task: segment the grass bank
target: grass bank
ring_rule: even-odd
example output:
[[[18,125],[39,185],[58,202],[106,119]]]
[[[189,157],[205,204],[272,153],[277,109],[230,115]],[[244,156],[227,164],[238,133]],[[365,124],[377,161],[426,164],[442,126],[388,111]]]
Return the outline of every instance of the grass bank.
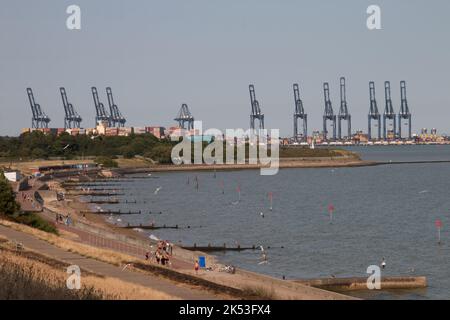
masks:
[[[177,299],[175,297],[147,288],[121,281],[117,279],[97,276],[83,272],[83,276],[81,280],[81,288],[78,290],[68,290],[66,283],[68,275],[64,270],[68,265],[63,262],[48,258],[37,253],[26,251],[15,251],[9,248],[12,244],[3,240],[0,245],[0,296],[0,300],[25,300],[32,299],[45,300],[49,299],[64,300],[105,300],[148,299]]]

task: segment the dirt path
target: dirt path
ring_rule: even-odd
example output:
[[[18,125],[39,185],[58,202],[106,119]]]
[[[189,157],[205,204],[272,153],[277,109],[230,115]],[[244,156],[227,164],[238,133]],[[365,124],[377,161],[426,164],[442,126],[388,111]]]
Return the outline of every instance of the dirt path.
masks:
[[[119,267],[73,253],[65,251],[46,242],[29,235],[0,225],[0,235],[4,236],[11,240],[14,240],[21,243],[26,247],[56,259],[72,264],[77,265],[81,268],[108,277],[117,278],[121,280],[151,288],[182,299],[197,300],[208,300],[221,299],[222,297],[217,296],[212,293],[184,286],[178,285],[170,281],[153,276],[128,270],[123,270]]]

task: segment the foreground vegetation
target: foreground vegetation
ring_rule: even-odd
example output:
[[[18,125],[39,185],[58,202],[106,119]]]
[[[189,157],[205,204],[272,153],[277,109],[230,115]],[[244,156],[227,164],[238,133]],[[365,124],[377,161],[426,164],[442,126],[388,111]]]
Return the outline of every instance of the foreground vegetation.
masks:
[[[33,252],[21,250],[20,252],[8,247],[8,242],[3,242],[0,246],[0,294],[0,300],[34,299],[43,300],[51,299],[64,300],[74,300],[127,299],[176,299],[176,297],[170,296],[164,293],[140,286],[121,281],[117,279],[97,276],[82,270],[81,287],[79,290],[69,290],[66,285],[67,275],[65,270],[69,265],[64,263]]]

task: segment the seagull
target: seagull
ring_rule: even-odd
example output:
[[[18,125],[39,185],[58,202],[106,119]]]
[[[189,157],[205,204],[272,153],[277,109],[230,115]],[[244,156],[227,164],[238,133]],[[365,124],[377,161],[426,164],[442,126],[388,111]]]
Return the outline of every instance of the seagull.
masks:
[[[123,221],[119,218],[116,220],[119,222]]]
[[[260,215],[263,219],[265,216],[263,212],[260,212]]]
[[[263,247],[264,246],[260,246],[261,252],[261,256],[260,258],[262,261],[258,263],[259,265],[266,264],[268,263],[267,256],[267,255]]]
[[[426,190],[423,190],[418,193],[420,194],[427,193],[430,191]]]
[[[384,256],[381,263],[381,267],[384,269],[386,266],[386,262]]]
[[[158,193],[162,188],[160,185],[159,188],[158,186],[154,192],[155,195],[159,194]]]
[[[152,176],[151,172],[150,174],[149,172],[148,176]]]

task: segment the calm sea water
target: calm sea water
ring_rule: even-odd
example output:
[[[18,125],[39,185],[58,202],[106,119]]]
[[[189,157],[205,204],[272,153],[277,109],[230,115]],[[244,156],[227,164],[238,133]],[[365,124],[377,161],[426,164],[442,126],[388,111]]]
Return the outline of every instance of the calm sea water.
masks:
[[[155,173],[153,178],[121,182],[129,200],[138,200],[136,204],[123,204],[106,208],[127,210],[162,211],[162,215],[121,216],[122,222],[191,226],[191,229],[161,230],[152,232],[157,237],[184,244],[213,245],[259,245],[279,248],[267,250],[269,263],[260,265],[260,251],[229,252],[216,254],[222,261],[250,270],[288,279],[301,279],[325,277],[367,276],[366,270],[369,265],[379,265],[384,256],[388,265],[382,275],[423,275],[428,277],[429,287],[423,290],[355,293],[363,298],[397,299],[450,299],[450,200],[449,193],[450,164],[407,164],[357,168],[297,169],[284,169],[274,176],[261,176],[258,170],[226,172],[203,172]],[[361,153],[364,159],[387,161],[450,160],[450,147],[432,146],[407,146],[401,147],[381,147],[351,148]],[[442,219],[442,245],[437,244],[436,219]],[[327,208],[331,204],[335,207],[331,225]],[[268,192],[273,192],[273,211],[269,210]],[[241,188],[241,201],[237,203],[237,186]],[[195,189],[194,176],[199,180],[199,189]],[[160,186],[160,192],[153,193]],[[222,183],[225,191],[222,195]]]

